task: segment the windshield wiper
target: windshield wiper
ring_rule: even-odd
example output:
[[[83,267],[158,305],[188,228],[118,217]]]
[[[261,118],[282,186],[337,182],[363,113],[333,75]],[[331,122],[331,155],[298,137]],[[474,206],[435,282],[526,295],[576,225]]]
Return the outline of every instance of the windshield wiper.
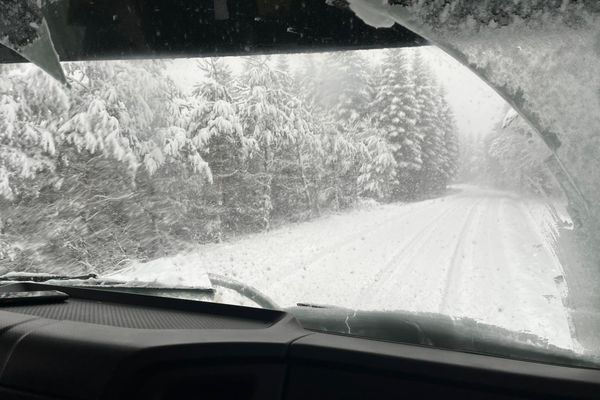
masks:
[[[232,290],[251,300],[263,308],[279,310],[281,308],[271,299],[257,289],[251,286],[226,276],[213,273],[208,273],[209,279],[213,285]]]

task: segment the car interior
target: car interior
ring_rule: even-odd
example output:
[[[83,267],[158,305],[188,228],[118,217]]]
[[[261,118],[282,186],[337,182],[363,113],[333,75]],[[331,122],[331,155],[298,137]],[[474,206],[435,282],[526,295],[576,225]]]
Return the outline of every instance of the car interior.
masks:
[[[213,284],[229,288],[261,306],[249,307],[153,296],[149,291],[124,292],[108,288],[64,286],[59,279],[26,281],[26,277],[0,285],[0,338],[0,399],[201,399],[356,399],[405,398],[548,399],[600,399],[600,371],[595,364],[572,360],[570,353],[536,351],[516,344],[507,331],[505,343],[487,338],[484,324],[466,321],[460,328],[451,321],[424,317],[416,321],[401,313],[371,313],[307,304],[281,310],[253,288],[215,277]],[[356,16],[346,1],[304,0],[73,0],[46,2],[43,11],[56,53],[61,61],[296,53],[423,46],[429,41],[396,23],[390,28],[373,28]],[[32,61],[32,59],[0,45],[0,61],[5,64]],[[18,299],[9,294],[20,292]]]

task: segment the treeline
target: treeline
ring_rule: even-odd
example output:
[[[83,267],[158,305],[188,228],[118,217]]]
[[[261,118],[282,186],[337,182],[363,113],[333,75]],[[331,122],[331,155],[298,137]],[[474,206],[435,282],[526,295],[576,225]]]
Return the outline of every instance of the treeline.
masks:
[[[68,63],[64,66],[71,88],[64,88],[34,68],[19,66],[0,69],[0,266],[7,270],[96,271],[114,267],[133,259],[149,259],[181,250],[186,245],[220,240],[242,233],[270,229],[275,223],[307,219],[326,210],[350,208],[364,197],[384,201],[409,200],[443,191],[457,170],[458,145],[453,117],[442,90],[419,51],[389,50],[378,63],[355,51],[318,55],[243,58],[240,73],[234,74],[227,59],[198,60],[197,71],[202,78],[194,88],[178,88],[169,77],[167,61],[129,61]]]

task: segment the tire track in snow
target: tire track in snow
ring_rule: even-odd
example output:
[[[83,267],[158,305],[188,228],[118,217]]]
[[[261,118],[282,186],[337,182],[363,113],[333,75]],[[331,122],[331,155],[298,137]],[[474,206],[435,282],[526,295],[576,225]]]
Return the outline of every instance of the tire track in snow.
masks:
[[[288,282],[294,282],[296,277],[301,274],[306,274],[311,270],[320,267],[320,263],[336,254],[342,254],[346,252],[350,249],[357,246],[357,242],[362,238],[366,237],[370,239],[380,234],[391,226],[397,225],[407,220],[412,220],[437,208],[438,203],[434,202],[411,207],[406,207],[406,210],[401,209],[402,213],[394,218],[388,218],[386,222],[373,224],[363,227],[356,233],[344,236],[344,238],[336,241],[332,244],[327,246],[305,260],[302,260],[301,265],[297,265],[293,270],[282,270],[275,273],[269,278],[279,286],[284,285]]]
[[[505,196],[489,198],[481,207],[479,217],[475,214],[466,236],[457,252],[455,269],[448,281],[448,290],[440,304],[439,312],[456,317],[468,317],[484,323],[499,326],[515,332],[534,333],[546,339],[551,343],[566,348],[574,348],[573,344],[569,338],[570,334],[565,318],[560,312],[558,304],[546,294],[548,285],[553,283],[552,275],[544,273],[546,263],[543,246],[533,246],[537,241],[530,221],[521,206],[521,200]],[[468,255],[467,260],[461,260],[460,255]],[[468,234],[474,239],[471,246]]]
[[[409,219],[420,217],[422,213],[436,208],[439,203],[438,198],[415,203],[383,205],[372,209],[353,210],[347,213],[335,214],[311,221],[305,222],[285,228],[279,228],[267,233],[255,233],[240,239],[214,245],[202,245],[204,250],[193,255],[195,262],[213,272],[244,281],[264,291],[269,291],[273,286],[304,273],[318,263],[343,250],[347,251],[360,242],[360,247],[364,247],[363,238],[367,239],[390,226]],[[275,258],[271,254],[281,254],[280,249],[293,249],[287,258]],[[253,267],[242,269],[237,266],[241,264]],[[451,195],[446,198],[451,198],[456,195]]]
[[[426,245],[430,243],[430,239],[445,225],[441,222],[447,217],[463,207],[463,205],[459,200],[458,204],[451,206],[435,216],[432,221],[428,223],[421,229],[393,255],[373,281],[380,286],[377,291],[371,286],[366,286],[361,294],[366,301],[366,304],[373,306],[381,306],[381,304],[376,304],[379,297],[387,295],[391,292],[390,288],[396,281],[395,277],[404,272],[410,266],[416,263],[412,261],[423,255],[422,249]],[[364,296],[364,294],[367,290],[371,294]]]
[[[450,257],[445,250],[449,248],[453,250],[455,246],[454,242],[449,246],[446,238],[455,237],[458,230],[452,227],[457,226],[462,226],[463,220],[467,218],[470,212],[477,204],[467,198],[463,198],[459,206],[460,212],[445,216],[446,220],[440,219],[435,230],[437,234],[436,240],[431,240],[424,244],[429,244],[432,248],[425,252],[415,252],[412,257],[404,261],[404,268],[396,270],[386,287],[396,285],[398,291],[394,296],[398,308],[415,311],[438,312],[446,276],[443,272]],[[392,290],[388,290],[388,294],[392,294]],[[454,219],[458,216],[458,220]]]
[[[376,223],[364,227],[358,231],[350,235],[347,235],[324,248],[319,251],[302,263],[306,265],[310,265],[327,256],[335,250],[339,250],[346,247],[352,246],[354,242],[362,237],[372,235],[381,230],[386,229],[390,226],[414,217],[414,214],[410,212],[413,207],[405,207],[407,209],[401,208],[400,211],[404,211],[403,213],[394,218],[388,218],[384,223]],[[433,203],[426,205],[427,209],[434,208]],[[426,211],[421,208],[418,212]]]
[[[467,239],[467,231],[473,226],[480,223],[481,217],[473,218],[479,206],[484,202],[489,207],[490,200],[478,200],[471,208],[468,212],[467,217],[459,232],[457,241],[450,259],[449,266],[446,272],[446,278],[440,305],[440,313],[448,314],[450,309],[454,304],[453,298],[456,297],[454,293],[460,289],[460,272],[463,266],[461,261],[464,259],[465,243]],[[478,211],[485,212],[485,207]]]
[[[507,237],[501,226],[508,217],[505,211],[506,203],[515,200],[505,197],[495,197],[488,200],[486,205],[480,208],[481,213],[470,231],[475,240],[472,241],[473,245],[470,249],[470,261],[459,264],[459,271],[455,271],[445,299],[441,304],[440,312],[458,317],[469,317],[480,321],[514,330],[516,325],[527,317],[522,313],[519,295],[515,290],[517,283],[512,273],[512,262],[507,257]],[[465,249],[462,252],[463,256],[469,249]]]

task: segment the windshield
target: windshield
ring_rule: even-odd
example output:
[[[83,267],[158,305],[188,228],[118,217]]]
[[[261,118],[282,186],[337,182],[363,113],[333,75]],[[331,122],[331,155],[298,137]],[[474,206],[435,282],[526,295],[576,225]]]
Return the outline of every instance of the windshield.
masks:
[[[507,331],[539,337],[536,347],[569,350],[581,358],[597,355],[597,308],[586,309],[592,323],[582,329],[573,300],[583,288],[574,285],[589,269],[570,262],[566,239],[575,250],[578,242],[568,196],[550,159],[553,152],[526,119],[477,76],[433,46],[414,48],[286,55],[166,60],[96,61],[62,64],[70,90],[32,65],[0,66],[0,274],[45,274],[152,282],[154,287],[196,289],[210,286],[207,275],[229,278],[257,289],[282,308],[297,305],[334,306],[363,311],[400,311],[469,319]],[[248,303],[218,292],[213,301]],[[596,179],[596,171],[588,170],[586,179]]]

